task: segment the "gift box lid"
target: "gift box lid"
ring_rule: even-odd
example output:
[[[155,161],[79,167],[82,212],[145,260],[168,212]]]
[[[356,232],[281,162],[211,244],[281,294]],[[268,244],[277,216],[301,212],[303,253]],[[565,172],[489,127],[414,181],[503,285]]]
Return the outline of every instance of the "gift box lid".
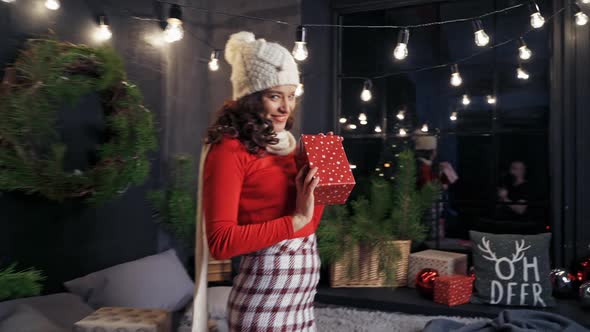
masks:
[[[308,164],[312,167],[318,167],[318,173],[319,181],[318,186],[324,185],[328,186],[350,184],[355,184],[355,180],[342,144],[342,137],[334,135],[302,135],[300,140],[301,144],[303,162]]]
[[[436,285],[437,284],[470,284],[473,282],[473,278],[471,276],[454,274],[452,275],[440,276],[435,279],[435,287]]]

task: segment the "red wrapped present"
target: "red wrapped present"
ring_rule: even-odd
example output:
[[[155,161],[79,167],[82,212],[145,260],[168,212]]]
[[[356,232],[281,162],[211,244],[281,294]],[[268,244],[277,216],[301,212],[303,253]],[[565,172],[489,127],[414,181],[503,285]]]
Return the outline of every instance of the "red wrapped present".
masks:
[[[315,190],[315,203],[325,205],[344,204],[349,196],[355,184],[355,180],[342,144],[342,137],[334,135],[302,135],[300,141],[300,153],[298,157],[298,164],[306,164],[312,167],[318,167],[318,171],[315,175],[319,177],[319,183]]]
[[[434,283],[434,302],[444,304],[451,306],[454,306],[468,303],[472,294],[473,284],[473,278],[466,275],[456,275],[441,276],[436,279]]]

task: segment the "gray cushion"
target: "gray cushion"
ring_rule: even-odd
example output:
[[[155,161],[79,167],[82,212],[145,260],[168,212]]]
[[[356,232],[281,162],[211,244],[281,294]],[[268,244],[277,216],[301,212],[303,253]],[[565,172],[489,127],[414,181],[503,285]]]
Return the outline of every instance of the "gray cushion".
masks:
[[[95,310],[89,306],[77,295],[69,293],[58,293],[49,295],[32,297],[0,302],[0,321],[11,315],[20,305],[27,305],[33,308],[43,315],[62,327],[70,329],[74,323],[92,313]]]
[[[194,290],[194,285],[178,258],[174,250],[170,249],[159,254],[145,257],[134,261],[118,265],[69,281],[64,284],[68,290],[82,296],[87,296],[90,304],[96,307],[109,306],[156,308],[172,311],[180,310],[192,297]]]
[[[17,306],[11,314],[0,321],[0,332],[63,332],[68,330],[58,326],[56,324],[39,312],[30,306],[28,305],[22,304]],[[67,308],[63,308],[62,309],[67,310]]]
[[[550,268],[549,249],[551,237],[550,233],[534,235],[523,235],[493,234],[470,231],[470,236],[473,243],[473,258],[476,279],[475,284],[476,292],[472,298],[472,302],[504,305],[545,307],[554,305],[554,300],[551,295],[552,289],[549,278]]]

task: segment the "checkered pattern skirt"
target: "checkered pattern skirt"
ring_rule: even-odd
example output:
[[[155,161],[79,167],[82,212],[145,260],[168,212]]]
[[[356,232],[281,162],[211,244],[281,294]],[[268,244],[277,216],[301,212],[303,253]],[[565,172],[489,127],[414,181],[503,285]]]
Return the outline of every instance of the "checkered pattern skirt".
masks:
[[[320,265],[315,234],[308,237],[282,241],[272,246],[247,255],[242,258],[239,273],[234,280],[234,284],[228,300],[228,321],[230,331],[235,332],[251,331],[256,332],[267,332],[276,331],[287,332],[296,331],[315,332],[313,303],[319,278]]]

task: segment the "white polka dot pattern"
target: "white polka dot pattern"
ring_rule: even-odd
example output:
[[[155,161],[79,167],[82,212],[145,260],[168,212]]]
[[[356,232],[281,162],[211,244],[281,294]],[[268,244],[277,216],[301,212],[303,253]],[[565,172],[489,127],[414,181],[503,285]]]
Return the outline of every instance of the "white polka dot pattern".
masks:
[[[304,161],[312,167],[318,167],[319,183],[315,190],[315,203],[325,205],[344,204],[349,196],[355,184],[355,180],[342,144],[342,137],[334,135],[302,135],[301,140]]]

